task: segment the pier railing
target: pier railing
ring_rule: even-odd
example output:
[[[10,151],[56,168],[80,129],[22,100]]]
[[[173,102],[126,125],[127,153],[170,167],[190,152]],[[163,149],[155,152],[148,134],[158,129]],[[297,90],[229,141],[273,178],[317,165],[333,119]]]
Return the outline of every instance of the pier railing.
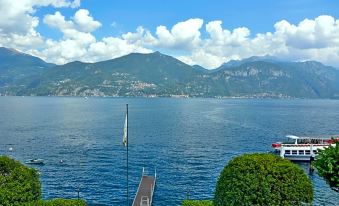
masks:
[[[151,176],[145,175],[145,169],[143,168],[140,182],[132,205],[135,206],[151,206],[152,204],[153,196],[155,187],[156,179],[156,169],[155,171],[155,175],[153,176]]]

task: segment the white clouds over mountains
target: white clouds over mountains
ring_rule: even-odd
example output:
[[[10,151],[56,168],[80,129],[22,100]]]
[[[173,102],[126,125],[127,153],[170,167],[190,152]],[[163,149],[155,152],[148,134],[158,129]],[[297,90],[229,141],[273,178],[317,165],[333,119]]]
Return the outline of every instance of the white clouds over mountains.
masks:
[[[0,31],[3,33],[8,33],[12,32],[16,33],[23,34],[30,32],[38,25],[39,21],[37,17],[33,16],[37,8],[42,7],[48,6],[52,6],[57,8],[64,7],[70,7],[74,8],[80,6],[80,0],[69,1],[67,0],[0,0],[0,11],[1,15],[0,22]]]
[[[189,20],[175,24],[171,29],[170,31],[164,26],[158,26],[156,30],[156,33],[157,37],[153,43],[154,46],[177,49],[187,50],[191,50],[195,49],[195,47],[199,45],[201,41],[200,36],[200,30],[203,24],[203,20],[201,19],[189,19]]]
[[[102,27],[111,25],[104,25],[91,16],[90,11],[83,9],[77,9],[72,17],[66,18],[59,10],[52,14],[47,14],[41,19],[34,14],[40,7],[51,6],[56,8],[65,7],[76,8],[80,6],[80,0],[23,0],[19,1],[11,0],[0,0],[0,11],[2,15],[0,22],[0,45],[17,49],[40,57],[49,62],[61,64],[71,61],[78,60],[88,62],[110,59],[134,52],[148,53],[157,50],[164,51],[190,64],[199,64],[208,68],[214,68],[231,59],[240,59],[252,56],[270,55],[292,60],[305,60],[310,59],[317,60],[330,65],[339,66],[339,20],[331,16],[322,15],[314,19],[306,19],[297,24],[292,24],[285,20],[281,20],[274,25],[274,32],[252,34],[248,28],[242,27],[231,30],[222,27],[222,21],[217,20],[204,23],[203,19],[194,18],[179,22],[171,27],[160,25],[156,27],[154,33],[141,26],[132,32],[127,32],[119,36],[107,36],[101,39],[96,38],[92,33]],[[60,31],[63,36],[59,39],[53,39],[42,36],[37,30],[38,24],[46,24],[52,29]]]

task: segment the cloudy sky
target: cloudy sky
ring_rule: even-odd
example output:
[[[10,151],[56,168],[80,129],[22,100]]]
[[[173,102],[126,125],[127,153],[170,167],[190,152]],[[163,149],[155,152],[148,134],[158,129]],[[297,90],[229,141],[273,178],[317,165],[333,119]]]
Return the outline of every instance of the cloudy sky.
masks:
[[[133,52],[148,53],[156,51],[171,55],[189,64],[198,64],[210,69],[218,67],[219,65],[232,59],[239,59],[255,56],[270,55],[294,61],[315,60],[334,66],[339,67],[339,0],[244,0],[231,1],[219,0],[173,0],[169,1],[151,0],[136,1],[132,0],[0,0],[0,46],[8,47],[40,57],[46,61],[61,64],[72,61],[78,60],[86,62],[92,62],[114,58]]]

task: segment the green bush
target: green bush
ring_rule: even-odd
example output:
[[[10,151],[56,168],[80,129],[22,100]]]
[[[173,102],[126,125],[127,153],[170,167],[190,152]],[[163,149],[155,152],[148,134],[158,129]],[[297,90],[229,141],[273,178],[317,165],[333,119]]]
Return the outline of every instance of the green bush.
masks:
[[[78,200],[64,199],[54,199],[52,200],[41,200],[31,203],[26,203],[21,206],[86,206],[86,202],[82,200]]]
[[[185,200],[182,202],[182,206],[213,206],[213,202],[209,200]]]
[[[45,200],[41,200],[41,187],[38,172],[25,166],[19,162],[4,156],[0,156],[0,206],[85,206],[86,202],[82,200],[71,200],[63,199]]]
[[[317,168],[319,175],[323,177],[333,190],[339,192],[339,141],[336,141],[336,142],[335,146],[331,146],[320,151],[313,165]]]
[[[214,206],[243,205],[299,205],[306,203],[311,203],[313,199],[313,189],[311,181],[301,168],[287,160],[271,154],[244,154],[246,155],[239,156],[230,161],[223,170],[217,182],[215,193],[214,202]]]
[[[38,200],[41,198],[41,186],[39,180],[39,176],[37,171],[26,167],[19,162],[4,156],[0,156],[0,202],[2,206],[14,206],[21,205],[25,202],[30,202]]]

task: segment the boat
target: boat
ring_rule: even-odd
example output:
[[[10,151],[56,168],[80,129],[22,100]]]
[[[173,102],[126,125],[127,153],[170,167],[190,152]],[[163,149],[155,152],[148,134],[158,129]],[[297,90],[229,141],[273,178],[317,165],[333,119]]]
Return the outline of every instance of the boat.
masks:
[[[314,137],[308,136],[303,136],[287,135],[287,142],[278,142],[272,143],[272,147],[275,153],[284,158],[294,161],[310,161],[315,158],[319,151],[331,145],[335,146],[334,145],[334,141],[339,141],[339,135],[318,136]]]
[[[42,159],[30,159],[28,160],[24,163],[29,164],[36,164],[40,165],[44,164],[44,160]]]

